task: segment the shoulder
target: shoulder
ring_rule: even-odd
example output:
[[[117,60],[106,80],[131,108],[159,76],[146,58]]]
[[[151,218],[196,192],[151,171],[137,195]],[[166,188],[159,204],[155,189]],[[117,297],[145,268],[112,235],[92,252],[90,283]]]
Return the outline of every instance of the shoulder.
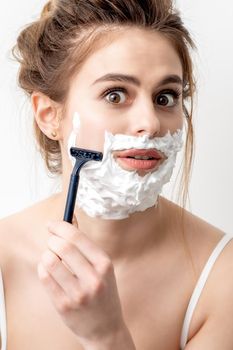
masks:
[[[200,275],[208,259],[219,242],[227,233],[233,236],[233,232],[225,232],[192,213],[186,210],[182,210],[179,206],[166,200],[165,206],[167,204],[170,208],[170,213],[172,217],[177,217],[178,224],[174,226],[179,228],[179,235],[182,242],[189,252],[189,257],[193,260],[193,265],[196,271],[196,282]],[[233,263],[233,239],[231,239],[223,249],[219,255],[213,267],[210,275],[208,279],[208,284],[217,292],[221,292],[222,285],[219,285],[219,281],[222,280],[223,276],[231,283],[231,278]],[[211,292],[211,297],[214,297],[215,293]],[[210,297],[208,301],[211,301]],[[208,288],[205,288],[206,291]]]
[[[233,233],[223,231],[219,228],[215,226],[194,214],[184,209],[183,214],[183,228],[184,226],[183,235],[184,239],[190,251],[192,257],[196,266],[198,275],[200,274],[202,270],[208,259],[217,245],[223,237],[227,234],[233,235]],[[233,240],[230,240],[227,245],[222,251],[215,264],[214,269],[216,270],[217,266],[221,267],[220,266],[221,262],[230,266],[233,261]]]
[[[233,279],[232,275],[233,267],[233,240],[230,240],[228,244],[224,248],[218,257],[209,275],[196,309],[206,311],[206,316],[204,321],[198,331],[193,334],[188,343],[185,349],[190,350],[194,350],[201,348],[216,350],[222,349],[225,350],[229,350],[233,349]]]
[[[168,200],[164,198],[161,200],[163,201],[164,211],[169,217],[169,225],[173,224],[173,225],[180,234],[189,248],[193,252],[192,256],[200,255],[200,259],[203,252],[203,259],[205,259],[220,239],[224,236],[225,232],[209,223],[191,212]],[[194,253],[199,252],[199,255]]]
[[[56,217],[60,214],[60,209],[59,194],[55,194],[38,202],[37,202],[30,206],[20,211],[6,217],[0,219],[0,233],[1,235],[4,228],[18,229],[17,230],[28,225],[28,223],[32,222],[36,219],[38,221],[49,216]]]
[[[221,251],[211,269],[192,318],[192,324],[200,326],[191,327],[190,337],[185,349],[190,350],[195,350],[198,348],[202,348],[216,350],[220,349],[229,350],[233,348],[233,279],[232,275],[233,267],[233,239],[231,239]],[[183,210],[183,219],[184,229],[183,234],[191,255],[197,274],[197,280],[200,275],[204,267],[216,246],[225,235],[225,232],[186,210]],[[171,204],[173,208],[174,212],[179,212],[180,208],[178,206]],[[233,236],[233,232],[226,232]],[[200,319],[203,322],[196,322]]]
[[[233,233],[225,232],[196,216],[190,213],[186,212],[186,236],[191,251],[196,252],[196,266],[199,266],[198,276],[202,271],[204,266],[218,244],[226,235],[232,237],[227,243],[219,252],[210,272],[206,285],[203,291],[203,299],[205,298],[206,305],[209,309],[208,314],[213,315],[218,309],[223,310],[224,301],[228,306],[225,310],[226,312],[228,307],[232,307],[232,316],[233,314],[233,279],[232,275],[233,267]]]
[[[29,251],[37,250],[42,243],[43,239],[43,233],[45,230],[47,220],[56,220],[58,216],[57,195],[53,195],[22,210],[6,217],[0,220],[0,265],[3,269],[7,262],[16,260],[20,256],[26,256]]]

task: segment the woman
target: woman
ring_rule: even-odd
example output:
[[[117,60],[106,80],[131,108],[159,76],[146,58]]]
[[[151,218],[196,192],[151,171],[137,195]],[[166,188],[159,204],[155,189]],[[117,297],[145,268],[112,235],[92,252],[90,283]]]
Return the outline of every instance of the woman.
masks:
[[[233,284],[230,278],[233,247],[229,236],[159,195],[164,184],[170,179],[176,156],[182,145],[182,130],[187,124],[186,159],[183,179],[187,181],[192,155],[192,101],[195,87],[189,50],[194,45],[171,1],[153,0],[97,0],[48,1],[39,20],[31,24],[20,34],[14,52],[20,63],[19,83],[31,98],[34,114],[36,136],[48,168],[53,173],[62,175],[62,191],[1,221],[1,268],[4,286],[1,291],[1,327],[2,349],[42,349],[149,349],[169,350],[174,349],[233,349],[232,315],[231,317]],[[99,164],[92,162],[82,169],[73,224],[62,221],[73,160],[69,153],[72,146],[103,152],[103,161]],[[191,111],[184,104],[191,98]],[[223,317],[227,326],[222,325]]]

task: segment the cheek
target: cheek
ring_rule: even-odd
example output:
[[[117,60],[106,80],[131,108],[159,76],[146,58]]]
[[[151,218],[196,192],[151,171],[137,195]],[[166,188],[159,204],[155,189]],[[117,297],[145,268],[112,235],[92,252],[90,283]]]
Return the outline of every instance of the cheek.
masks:
[[[173,133],[179,129],[182,129],[183,127],[184,121],[184,117],[182,109],[180,109],[173,115],[164,117],[161,123],[162,128],[166,133],[168,129],[169,130]]]
[[[94,150],[99,151],[103,151],[105,133],[105,129],[100,127],[99,125],[95,125],[94,123],[83,123],[83,124],[80,128],[79,132],[76,139],[76,146],[82,148]]]
[[[76,111],[80,117],[80,128],[77,135],[76,142],[76,146],[80,148],[91,149],[98,151],[103,151],[105,135],[105,131],[111,132],[113,134],[120,133],[124,133],[124,126],[121,120],[119,123],[119,111],[118,114],[109,108],[108,105],[101,101],[97,101],[95,96],[90,98],[88,93],[75,89],[75,94],[70,95],[68,103],[67,115],[69,116],[69,132],[67,136],[69,138],[70,134],[72,131],[72,120]]]
[[[80,125],[77,131],[76,138],[76,142],[75,146],[81,148],[82,148],[99,151],[103,151],[105,135],[105,131],[109,129],[108,128],[106,124],[103,119],[104,118],[98,118],[98,116],[97,115],[93,115],[93,113],[82,113],[81,115],[80,108],[78,112],[80,116]],[[69,133],[68,138],[70,135]]]
[[[179,116],[174,123],[175,124],[174,126],[175,130],[180,129],[182,129],[184,124],[184,115],[182,113],[182,111],[181,111]]]

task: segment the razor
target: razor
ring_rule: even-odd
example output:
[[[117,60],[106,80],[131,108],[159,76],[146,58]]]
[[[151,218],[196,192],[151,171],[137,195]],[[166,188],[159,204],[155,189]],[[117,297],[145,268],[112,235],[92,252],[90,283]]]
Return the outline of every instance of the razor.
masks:
[[[72,223],[73,216],[78,188],[79,182],[79,174],[81,169],[84,164],[90,161],[102,161],[104,155],[100,152],[84,149],[73,147],[71,147],[70,152],[71,156],[73,156],[76,160],[70,179],[69,187],[67,197],[64,216],[63,220],[69,223]]]

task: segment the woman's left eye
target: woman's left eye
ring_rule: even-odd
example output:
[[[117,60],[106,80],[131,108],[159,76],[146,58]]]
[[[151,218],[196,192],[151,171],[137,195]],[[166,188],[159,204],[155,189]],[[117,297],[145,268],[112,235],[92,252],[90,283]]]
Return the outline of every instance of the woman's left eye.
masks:
[[[177,91],[168,91],[161,93],[156,97],[156,101],[160,106],[171,107],[175,106],[177,104],[179,97],[181,94],[181,92]]]
[[[104,96],[109,103],[114,104],[123,104],[126,100],[126,91],[123,89],[114,89],[110,90],[109,90],[104,93]]]

